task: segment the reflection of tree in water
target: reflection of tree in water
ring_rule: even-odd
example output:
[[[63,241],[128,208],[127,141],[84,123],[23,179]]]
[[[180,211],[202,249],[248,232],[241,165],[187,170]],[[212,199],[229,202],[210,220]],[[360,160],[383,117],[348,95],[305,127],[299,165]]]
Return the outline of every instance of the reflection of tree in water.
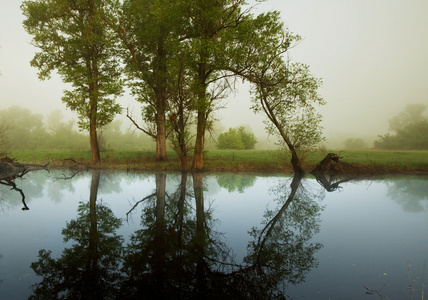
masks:
[[[284,295],[287,284],[296,284],[304,281],[306,274],[317,265],[313,254],[323,246],[318,243],[310,243],[309,241],[319,230],[319,219],[321,208],[314,200],[314,195],[303,188],[301,184],[302,177],[295,175],[291,184],[291,191],[284,183],[274,189],[279,205],[278,209],[265,211],[265,226],[261,229],[253,228],[250,233],[253,238],[248,247],[250,253],[243,259],[248,265],[243,273],[247,276],[241,276],[242,283],[249,287],[254,286],[258,287],[252,297],[273,298]],[[265,285],[267,290],[259,289]]]
[[[204,204],[202,182],[202,174],[194,174],[193,195],[188,191],[189,187],[187,174],[183,173],[180,184],[170,196],[165,193],[166,174],[158,173],[156,177],[156,191],[144,199],[144,208],[141,219],[142,229],[135,232],[127,249],[124,266],[124,271],[128,278],[123,287],[128,299],[140,298],[143,293],[148,299],[182,299],[193,298],[193,295],[205,295],[204,275],[208,269],[205,257],[216,258],[222,248],[215,239],[215,234],[212,233],[209,225],[211,221],[210,213],[205,210]]]
[[[252,176],[239,174],[222,174],[217,176],[217,179],[218,185],[228,190],[229,193],[236,191],[240,192],[238,193],[243,193],[246,188],[253,186],[256,180],[256,176]]]
[[[50,179],[46,185],[47,194],[48,194],[51,200],[57,203],[61,202],[64,196],[64,191],[74,192],[75,190],[72,179],[77,179],[81,172],[70,170],[65,169],[63,170],[50,170]]]
[[[28,204],[32,199],[42,197],[44,185],[47,179],[44,175],[45,170],[45,166],[28,165],[24,165],[11,160],[11,163],[0,162],[0,204],[3,209],[6,206],[12,206],[23,205],[22,210],[29,210]],[[43,169],[44,171],[37,171]]]
[[[423,177],[419,178],[413,178],[408,179],[398,178],[397,180],[393,179],[387,181],[388,189],[387,195],[393,200],[402,206],[403,210],[407,212],[421,212],[428,211],[428,179]]]
[[[282,284],[302,282],[307,272],[316,265],[314,254],[321,246],[307,242],[318,231],[318,219],[320,208],[300,185],[301,178],[294,178],[290,187],[284,185],[278,186],[275,191],[279,205],[278,209],[265,212],[264,229],[253,228],[251,232],[253,239],[248,246],[248,253],[243,262],[236,262],[225,243],[222,235],[213,230],[215,222],[204,198],[203,173],[196,173],[190,176],[183,172],[180,182],[172,192],[166,193],[166,174],[156,173],[156,189],[133,206],[128,214],[141,210],[141,228],[135,232],[126,248],[122,247],[123,238],[115,234],[121,223],[108,208],[97,202],[97,196],[100,179],[100,171],[93,171],[89,203],[80,203],[78,210],[78,217],[68,223],[62,232],[65,242],[74,241],[72,247],[64,249],[60,257],[55,259],[48,250],[40,250],[39,260],[31,265],[36,274],[44,278],[35,287],[32,299],[139,299],[143,298],[152,299],[218,299],[271,299],[283,295],[284,291],[278,288]]]
[[[283,202],[277,211],[266,212],[266,226],[260,230],[254,228],[251,233],[254,239],[249,245],[249,252],[243,263],[237,264],[233,259],[221,236],[213,231],[211,215],[204,207],[203,178],[201,173],[194,173],[193,178],[193,194],[188,192],[187,175],[183,174],[181,183],[175,192],[170,196],[165,193],[165,174],[156,174],[156,191],[143,199],[146,204],[142,214],[142,229],[134,234],[126,252],[124,268],[127,279],[123,287],[128,299],[138,298],[143,294],[149,298],[188,299],[204,298],[247,299],[268,299],[283,295],[278,286],[282,283],[297,283],[303,280],[306,273],[316,265],[313,255],[322,245],[307,242],[319,229],[318,220],[320,208],[304,191],[298,191],[301,178],[294,178],[290,194],[282,185],[278,190],[278,200]]]
[[[72,247],[64,249],[60,258],[56,259],[51,257],[51,250],[39,250],[39,260],[30,265],[36,274],[43,277],[42,281],[35,285],[34,294],[29,299],[106,299],[116,296],[121,277],[118,270],[122,251],[122,238],[114,233],[121,226],[121,220],[114,217],[112,211],[101,204],[97,204],[97,196],[100,177],[100,171],[92,171],[92,178],[89,203],[82,203],[78,206],[78,218],[69,222],[62,232],[65,242],[75,241]]]
[[[14,181],[18,178],[21,178],[26,174],[28,173],[28,170],[23,170],[23,171],[13,174],[8,174],[7,176],[3,177],[0,178],[0,185],[10,187],[10,189],[15,191],[19,193],[20,194],[23,207],[22,210],[29,210],[25,200],[25,195],[22,189],[17,187],[17,185]]]
[[[75,190],[74,184],[77,179],[86,177],[88,173],[84,170],[61,169],[63,170],[51,170],[50,172],[49,181],[45,185],[47,191],[50,198],[55,202],[61,202],[64,196],[64,191],[74,192]],[[100,178],[98,193],[102,193],[106,194],[114,192],[120,192],[121,190],[120,181],[122,177],[117,175],[112,172],[104,173]]]

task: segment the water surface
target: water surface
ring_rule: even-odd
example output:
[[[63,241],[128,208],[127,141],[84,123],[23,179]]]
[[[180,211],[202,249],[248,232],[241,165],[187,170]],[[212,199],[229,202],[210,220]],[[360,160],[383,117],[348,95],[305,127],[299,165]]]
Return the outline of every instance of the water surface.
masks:
[[[69,170],[31,172],[15,180],[16,189],[0,184],[0,299],[53,298],[133,299],[152,298],[190,299],[200,297],[247,299],[267,299],[281,296],[290,299],[421,299],[425,262],[428,257],[428,177],[410,176],[371,180],[331,181],[312,178],[293,178],[289,175],[213,174],[182,175],[177,173],[107,173],[96,171],[74,173]]]

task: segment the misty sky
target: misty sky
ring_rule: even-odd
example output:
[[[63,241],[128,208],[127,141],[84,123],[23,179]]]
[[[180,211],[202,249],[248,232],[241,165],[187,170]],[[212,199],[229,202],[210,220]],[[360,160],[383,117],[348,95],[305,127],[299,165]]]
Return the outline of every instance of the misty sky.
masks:
[[[388,119],[404,109],[407,104],[416,103],[428,104],[428,0],[268,0],[259,5],[256,11],[269,10],[279,10],[287,27],[292,32],[303,36],[303,41],[292,50],[290,58],[294,61],[309,64],[312,74],[322,78],[324,83],[319,92],[328,103],[320,109],[324,117],[324,133],[331,145],[336,146],[338,139],[351,138],[364,138],[375,139],[377,135],[386,133],[388,128]],[[30,45],[31,38],[24,30],[22,26],[23,17],[20,8],[21,1],[0,0],[0,110],[15,104],[27,108],[37,113],[48,113],[55,109],[60,109],[67,117],[72,115],[61,101],[62,92],[66,87],[58,76],[53,76],[49,81],[39,81],[36,69],[31,67],[29,63],[37,49]],[[249,110],[250,100],[246,85],[240,87],[238,93],[230,96],[227,102],[227,108],[217,113],[225,128],[243,125],[249,125],[258,136],[263,132],[263,116],[256,116]],[[118,101],[125,107],[130,106],[137,115],[138,107],[128,94]]]

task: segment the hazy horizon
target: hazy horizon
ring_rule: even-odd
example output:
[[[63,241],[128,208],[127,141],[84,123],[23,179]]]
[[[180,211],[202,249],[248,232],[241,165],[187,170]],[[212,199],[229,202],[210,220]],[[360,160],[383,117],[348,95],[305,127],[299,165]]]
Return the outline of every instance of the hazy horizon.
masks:
[[[362,138],[370,142],[380,135],[388,132],[388,119],[405,109],[406,105],[414,103],[428,104],[428,56],[428,37],[426,30],[428,23],[426,16],[428,9],[428,1],[420,0],[405,1],[401,0],[370,0],[350,1],[328,0],[324,1],[310,0],[295,1],[289,0],[269,0],[259,4],[254,12],[270,10],[279,10],[284,22],[291,32],[301,35],[303,39],[298,46],[291,50],[290,57],[292,61],[308,64],[312,73],[323,80],[323,85],[319,91],[327,103],[320,111],[324,117],[323,125],[328,147],[340,148],[341,139],[352,138]],[[46,115],[56,109],[60,109],[67,119],[76,118],[76,114],[68,110],[61,101],[63,90],[68,88],[57,75],[53,75],[51,80],[40,81],[37,76],[37,69],[30,66],[30,61],[38,49],[30,44],[31,38],[22,27],[23,18],[20,8],[22,1],[2,1],[0,13],[0,91],[1,110],[17,104],[34,112]],[[225,131],[230,127],[249,126],[259,139],[264,135],[263,115],[254,115],[250,108],[251,104],[247,84],[239,85],[237,94],[231,94],[226,103],[226,108],[216,113]],[[129,106],[137,115],[138,103],[127,93],[117,101],[125,108]],[[126,127],[128,122],[125,117],[120,117]],[[257,2],[249,1],[251,5]]]

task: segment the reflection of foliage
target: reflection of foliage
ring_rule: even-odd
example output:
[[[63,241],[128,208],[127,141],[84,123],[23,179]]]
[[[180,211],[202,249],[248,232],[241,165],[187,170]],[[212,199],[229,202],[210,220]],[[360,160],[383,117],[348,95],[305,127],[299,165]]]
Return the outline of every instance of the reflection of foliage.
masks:
[[[51,257],[51,252],[43,249],[39,251],[39,261],[31,263],[31,267],[37,275],[43,276],[43,281],[35,285],[34,295],[29,298],[34,299],[106,299],[116,294],[121,278],[118,268],[122,252],[122,238],[114,233],[121,225],[121,220],[115,217],[110,209],[100,204],[96,205],[96,196],[99,180],[99,173],[94,170],[91,187],[91,198],[89,203],[79,205],[77,219],[68,222],[62,232],[65,242],[75,241],[71,248],[64,249],[60,258],[56,259]]]
[[[420,212],[428,210],[428,183],[427,178],[412,178],[411,180],[407,180],[401,179],[388,182],[388,191],[387,195],[396,202],[400,204],[405,212]]]
[[[127,276],[123,289],[131,300],[142,294],[150,298],[191,299],[212,295],[216,298],[235,299],[271,299],[282,295],[277,286],[282,282],[296,283],[302,281],[305,275],[316,263],[313,255],[322,245],[307,242],[318,230],[318,220],[320,208],[304,191],[296,192],[301,179],[293,181],[293,189],[289,195],[283,193],[287,190],[282,185],[276,190],[281,206],[278,211],[267,211],[266,216],[266,227],[261,230],[253,229],[252,234],[255,240],[249,244],[249,253],[242,265],[235,262],[221,236],[213,231],[210,213],[204,207],[202,174],[193,174],[193,194],[187,192],[187,176],[183,175],[181,183],[175,192],[169,196],[164,194],[164,179],[157,174],[157,191],[144,199],[146,205],[142,215],[142,229],[137,231],[132,237],[131,243],[127,248],[123,270]],[[193,206],[190,201],[195,201]]]
[[[29,210],[27,205],[28,199],[26,199],[26,194],[29,194],[31,198],[40,197],[43,193],[43,187],[44,183],[43,176],[32,176],[28,172],[35,172],[39,175],[42,173],[36,171],[47,167],[46,166],[30,165],[22,164],[13,159],[6,157],[2,157],[0,163],[0,200],[6,199],[5,200],[14,204],[18,202],[16,196],[20,195],[21,201],[23,206],[22,210]],[[2,187],[9,187],[11,192],[13,190],[18,193],[8,193],[8,191],[2,189]],[[24,188],[25,186],[25,193],[24,194]],[[19,182],[17,184],[18,178]]]
[[[210,266],[217,260],[223,246],[216,238],[210,227],[211,220],[210,213],[204,209],[203,203],[202,184],[194,186],[194,197],[188,192],[187,176],[185,172],[177,189],[169,197],[165,193],[165,174],[156,174],[156,191],[151,195],[145,198],[145,206],[143,210],[141,223],[143,228],[135,232],[127,248],[123,270],[127,274],[128,278],[123,287],[129,299],[138,298],[142,293],[149,298],[186,299],[202,292],[206,273],[210,271]],[[193,198],[196,203],[192,205]],[[196,209],[196,215],[192,214]]]
[[[307,242],[318,230],[319,206],[300,185],[301,178],[294,178],[291,191],[288,186],[280,185],[274,190],[280,207],[266,212],[263,229],[252,228],[251,234],[253,239],[248,246],[248,253],[243,262],[236,262],[222,235],[214,230],[215,222],[204,198],[203,173],[196,173],[190,178],[184,172],[175,190],[166,190],[166,174],[156,173],[156,190],[136,203],[128,214],[141,208],[141,228],[135,232],[126,248],[122,248],[122,238],[114,233],[122,223],[112,213],[110,209],[96,202],[100,174],[94,170],[92,177],[90,202],[79,205],[77,218],[68,222],[62,232],[65,242],[74,242],[71,247],[64,249],[59,259],[53,258],[50,251],[44,250],[39,251],[39,260],[31,266],[38,276],[43,276],[43,280],[36,286],[32,299],[139,299],[143,296],[149,299],[185,299],[208,298],[243,299],[272,299],[285,294],[278,288],[281,283],[297,283],[303,281],[307,272],[316,265],[314,254],[322,245]],[[189,178],[194,179],[191,186]]]
[[[29,210],[29,209],[25,201],[25,195],[22,189],[18,188],[15,182],[16,178],[22,178],[25,174],[29,173],[27,172],[29,171],[24,169],[18,173],[13,173],[6,177],[0,177],[0,185],[11,187],[11,190],[14,190],[18,192],[21,196],[21,198],[23,206],[22,210]]]
[[[73,183],[72,179],[79,175],[79,171],[65,170],[50,170],[50,180],[45,184],[47,187],[47,192],[51,200],[58,203],[62,200],[64,191],[74,192],[75,189]]]
[[[217,176],[217,181],[219,185],[220,186],[228,190],[229,193],[236,191],[240,192],[238,193],[243,193],[246,188],[253,186],[256,180],[256,176],[243,175],[237,174],[223,174]]]
[[[277,196],[278,202],[281,206],[275,211],[268,210],[265,215],[266,219],[264,229],[253,228],[250,233],[254,239],[248,246],[249,253],[245,260],[249,265],[253,266],[253,270],[262,271],[265,282],[270,288],[275,295],[282,295],[282,291],[276,289],[280,282],[295,284],[303,281],[306,275],[317,263],[314,257],[314,253],[319,250],[322,246],[318,243],[313,244],[308,242],[319,230],[319,217],[321,208],[313,199],[313,194],[309,195],[307,191],[300,185],[301,178],[295,176],[291,185],[292,188],[289,194],[283,192],[287,190],[283,185],[278,186],[274,191]]]

